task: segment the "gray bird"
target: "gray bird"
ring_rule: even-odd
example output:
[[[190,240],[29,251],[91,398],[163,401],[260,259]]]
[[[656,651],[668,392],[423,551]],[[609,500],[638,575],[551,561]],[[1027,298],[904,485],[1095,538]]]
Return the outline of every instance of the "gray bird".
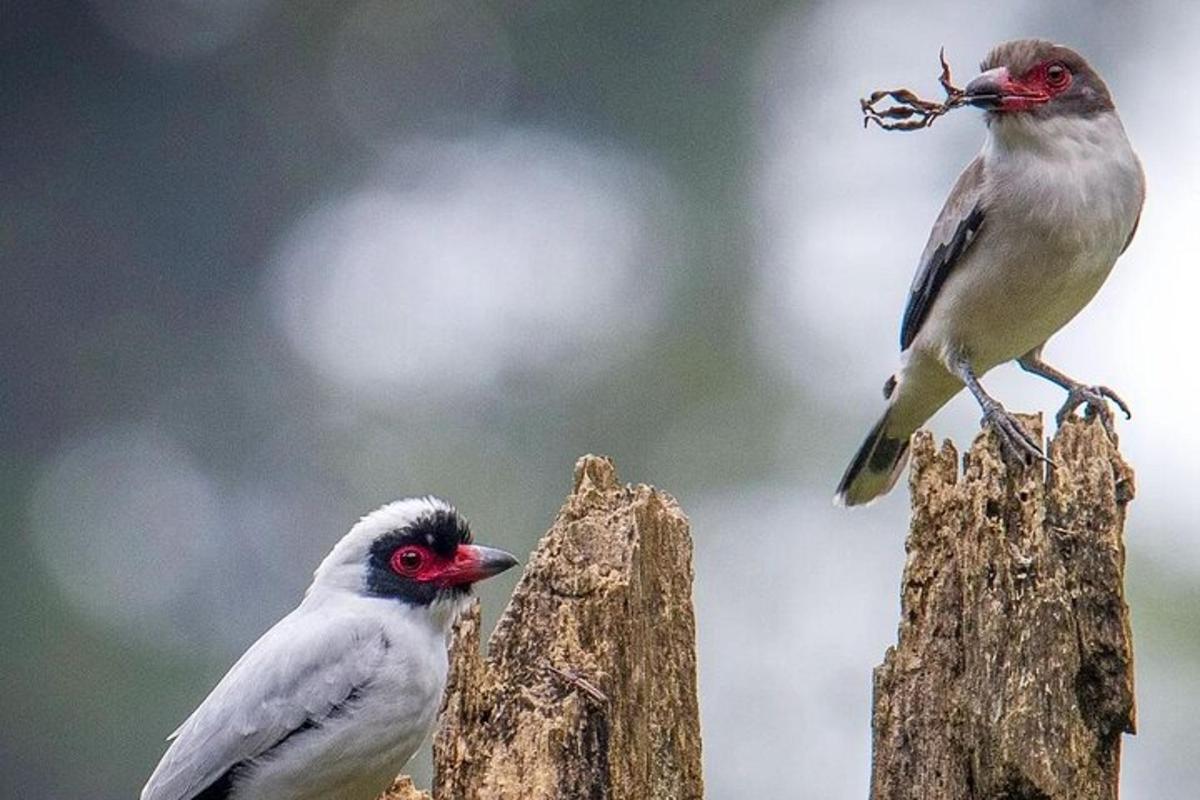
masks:
[[[425,738],[434,722],[448,674],[447,634],[473,583],[499,573],[518,563],[509,553],[473,544],[469,526],[448,503],[435,498],[397,500],[362,518],[320,564],[301,604],[273,627],[240,658],[197,709],[170,738],[174,740],[141,793],[141,800],[371,800],[386,788]]]
[[[1038,442],[982,386],[979,378],[996,365],[1016,359],[1021,367],[1066,389],[1069,396],[1057,416],[1059,424],[1083,403],[1096,412],[1111,432],[1110,398],[1129,416],[1127,406],[1108,387],[1083,385],[1041,360],[1043,345],[1092,299],[1135,234],[1144,198],[1144,177],[1105,83],[1083,57],[1067,47],[1033,39],[1007,42],[994,48],[981,65],[981,74],[964,87],[968,103],[986,110],[987,135],[982,150],[958,178],[932,230],[913,282],[902,322],[900,368],[883,386],[888,406],[856,454],[838,486],[835,500],[846,505],[864,504],[892,489],[907,460],[910,435],[966,385],[1007,452],[1026,458],[1044,458]]]

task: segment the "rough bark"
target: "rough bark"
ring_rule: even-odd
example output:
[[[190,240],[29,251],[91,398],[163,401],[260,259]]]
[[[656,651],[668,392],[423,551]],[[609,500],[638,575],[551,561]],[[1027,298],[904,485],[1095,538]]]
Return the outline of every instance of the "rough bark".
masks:
[[[406,775],[401,775],[396,779],[391,787],[377,800],[431,800],[429,793],[420,790],[415,787],[411,779]]]
[[[692,800],[702,797],[699,715],[696,688],[695,624],[692,603],[692,547],[688,521],[672,498],[648,486],[621,486],[611,460],[587,455],[576,464],[573,491],[535,551],[510,602],[489,641],[487,656],[480,655],[480,619],[477,605],[459,620],[452,647],[450,679],[434,745],[434,797],[438,800],[538,800],[586,798],[590,800]],[[429,795],[398,783],[387,800],[428,800]]]
[[[913,443],[911,482],[913,515],[908,539],[898,644],[890,648],[874,676],[872,800],[1107,800],[1117,798],[1121,733],[1134,733],[1133,655],[1128,612],[1123,593],[1125,507],[1133,495],[1133,474],[1098,423],[1073,419],[1060,430],[1048,450],[1054,469],[1007,467],[991,434],[978,436],[959,475],[955,450],[948,442],[937,452],[929,433],[918,433]],[[1041,434],[1040,417],[1023,417],[1023,421]]]

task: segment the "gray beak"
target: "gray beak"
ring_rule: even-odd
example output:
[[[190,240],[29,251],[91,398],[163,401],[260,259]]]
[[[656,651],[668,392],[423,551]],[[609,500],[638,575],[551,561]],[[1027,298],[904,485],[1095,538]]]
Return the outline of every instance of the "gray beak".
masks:
[[[1007,69],[1003,67],[999,67],[984,72],[967,84],[964,90],[964,97],[968,104],[989,110],[994,110],[1001,107],[1006,88],[1010,81]]]
[[[518,564],[517,559],[505,551],[495,548],[471,544],[459,544],[452,563],[442,571],[439,580],[446,585],[469,585],[498,574]]]
[[[475,551],[479,561],[479,568],[484,577],[489,577],[503,572],[519,564],[515,556],[503,550],[479,545],[475,545]]]

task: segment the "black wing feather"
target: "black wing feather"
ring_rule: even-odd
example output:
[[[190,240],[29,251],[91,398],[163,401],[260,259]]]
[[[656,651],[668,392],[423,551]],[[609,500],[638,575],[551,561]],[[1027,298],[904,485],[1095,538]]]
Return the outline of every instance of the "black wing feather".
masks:
[[[326,722],[346,712],[348,706],[359,699],[362,687],[352,687],[346,698],[334,705],[322,719],[307,718],[298,726],[284,735],[279,741],[257,756],[236,763],[227,770],[214,782],[191,798],[191,800],[230,800],[234,784],[241,771],[251,767],[255,760],[267,757],[297,735],[319,728]]]
[[[943,284],[973,239],[983,222],[984,214],[981,208],[976,207],[969,215],[960,222],[953,236],[949,242],[938,245],[931,257],[919,274],[917,283],[912,288],[901,326],[901,350],[907,349],[916,336]]]
[[[229,800],[232,792],[233,781],[236,776],[236,771],[242,767],[242,762],[230,768],[215,781],[199,793],[193,796],[192,800]]]
[[[984,175],[982,157],[977,157],[960,175],[934,225],[911,288],[901,327],[900,338],[901,351],[907,349],[913,342],[930,312],[947,278],[962,260],[983,224],[986,215],[983,200]]]

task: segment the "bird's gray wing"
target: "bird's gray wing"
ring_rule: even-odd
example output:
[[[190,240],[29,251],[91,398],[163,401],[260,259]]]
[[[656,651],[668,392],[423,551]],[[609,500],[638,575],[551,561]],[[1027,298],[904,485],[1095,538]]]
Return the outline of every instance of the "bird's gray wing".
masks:
[[[191,800],[220,780],[236,765],[264,754],[292,734],[315,726],[352,698],[370,680],[389,646],[382,630],[365,619],[333,614],[318,615],[301,607],[279,622],[244,654],[180,728],[171,736],[174,740],[142,791],[141,800]]]
[[[966,168],[957,180],[934,225],[912,285],[902,322],[900,338],[901,350],[907,349],[912,343],[929,313],[946,279],[969,249],[985,219],[983,161],[979,155]]]

